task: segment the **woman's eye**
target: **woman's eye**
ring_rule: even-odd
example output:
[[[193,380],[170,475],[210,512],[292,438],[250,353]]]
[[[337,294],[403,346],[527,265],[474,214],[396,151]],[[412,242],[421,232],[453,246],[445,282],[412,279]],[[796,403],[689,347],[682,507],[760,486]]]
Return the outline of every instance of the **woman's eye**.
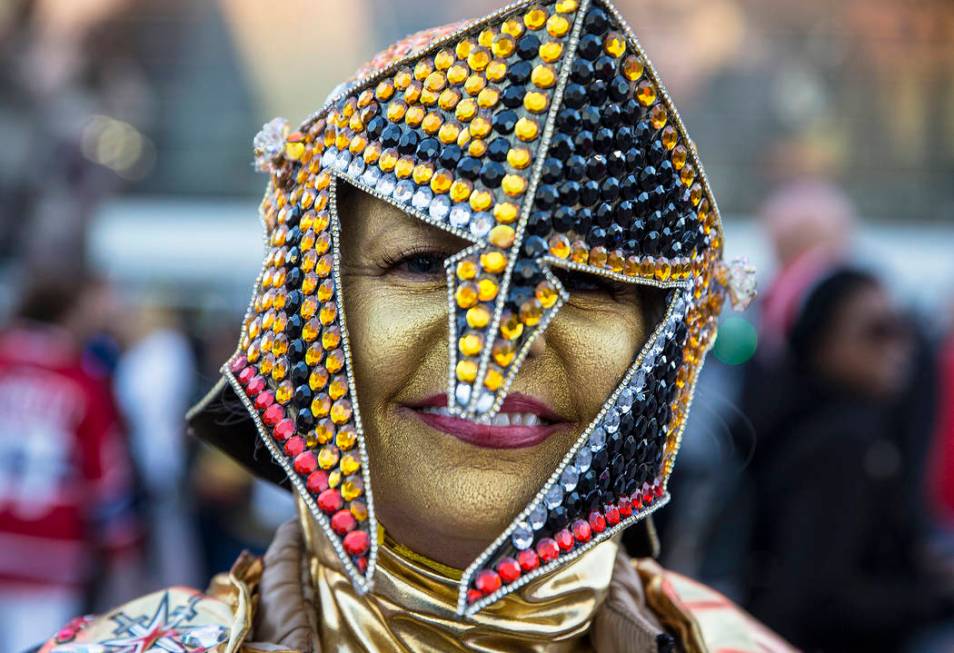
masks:
[[[554,272],[568,292],[580,294],[595,294],[600,293],[609,295],[616,298],[634,290],[632,284],[621,283],[609,278],[598,275],[581,273],[569,270],[555,269]]]
[[[392,264],[391,270],[407,274],[422,276],[444,275],[444,261],[446,257],[442,254],[435,252],[422,252],[409,254],[403,257]]]

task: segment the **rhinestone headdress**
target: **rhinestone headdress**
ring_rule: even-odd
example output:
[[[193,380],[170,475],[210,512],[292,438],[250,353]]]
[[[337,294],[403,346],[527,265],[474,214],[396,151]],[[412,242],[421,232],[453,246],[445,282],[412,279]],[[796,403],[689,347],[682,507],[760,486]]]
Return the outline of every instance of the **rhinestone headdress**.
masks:
[[[536,496],[462,575],[457,609],[466,616],[581,554],[669,501],[667,486],[700,367],[716,333],[716,320],[727,294],[748,294],[747,287],[722,259],[722,231],[718,213],[696,153],[667,94],[639,44],[614,7],[603,0],[519,1],[481,20],[421,32],[386,49],[332,94],[324,106],[294,131],[281,119],[269,123],[254,141],[257,166],[271,177],[261,210],[268,251],[237,351],[223,370],[255,421],[262,439],[328,537],[358,591],[370,589],[376,563],[376,523],[346,320],[347,299],[341,293],[336,187],[342,180],[472,244],[446,261],[450,325],[449,411],[460,417],[486,422],[498,411],[533,339],[541,334],[569,296],[552,270],[565,268],[665,289],[665,314],[621,382]]]

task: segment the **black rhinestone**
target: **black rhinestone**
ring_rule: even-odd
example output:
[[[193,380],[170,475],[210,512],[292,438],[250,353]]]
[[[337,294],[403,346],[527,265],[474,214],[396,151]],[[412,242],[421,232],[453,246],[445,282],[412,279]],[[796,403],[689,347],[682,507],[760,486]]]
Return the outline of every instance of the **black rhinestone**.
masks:
[[[624,492],[627,484],[627,479],[625,476],[625,467],[620,469],[620,473],[613,476],[612,489],[613,493],[617,496],[621,496]]]
[[[607,246],[613,248],[617,248],[623,241],[625,234],[623,227],[616,223],[612,223],[607,229]]]
[[[511,109],[516,108],[522,105],[525,94],[525,87],[522,85],[509,85],[501,94],[501,101],[503,105]]]
[[[610,485],[611,475],[609,469],[604,469],[597,479],[597,485],[600,490],[604,492],[608,490]]]
[[[597,226],[606,229],[611,223],[615,216],[615,212],[612,204],[604,202],[598,205],[594,213],[594,221]]]
[[[586,173],[588,178],[594,180],[598,181],[606,176],[607,168],[607,162],[606,157],[600,154],[598,154],[589,158],[586,165]]]
[[[567,181],[560,185],[559,191],[560,193],[560,200],[562,204],[569,206],[576,204],[578,200],[580,192],[580,183],[573,181]]]
[[[607,169],[610,174],[619,177],[623,175],[626,171],[626,163],[625,156],[620,150],[614,150],[607,155]]]
[[[594,147],[598,152],[607,153],[613,149],[615,137],[614,133],[611,129],[603,127],[597,131],[594,136]]]
[[[297,313],[301,306],[303,299],[302,294],[298,289],[287,293],[285,304],[285,309],[287,313]]]
[[[302,214],[302,210],[300,206],[296,205],[289,210],[286,220],[286,224],[291,227],[292,226],[297,226],[299,223]]]
[[[296,405],[303,406],[307,406],[311,402],[313,394],[311,389],[307,383],[301,383],[294,389],[294,401]]]
[[[602,115],[600,109],[594,106],[590,105],[585,107],[580,111],[583,128],[594,130],[598,129],[601,125]]]
[[[587,130],[581,130],[574,136],[574,151],[578,154],[583,155],[587,155],[593,150],[593,135],[591,131]]]
[[[585,158],[579,155],[573,155],[567,159],[564,165],[564,178],[568,180],[581,180],[585,173],[587,160]]]
[[[301,408],[296,418],[296,426],[299,431],[307,431],[314,425],[315,419],[310,409],[308,408]]]
[[[547,157],[544,161],[541,172],[541,180],[546,183],[554,183],[561,180],[563,175],[563,164],[560,159],[553,157]]]
[[[515,124],[518,118],[516,112],[509,110],[505,110],[495,114],[492,121],[494,130],[500,134],[508,134],[513,132]]]
[[[624,442],[623,449],[623,453],[626,457],[631,459],[635,456],[637,448],[637,440],[633,435],[629,435]]]
[[[305,384],[310,376],[310,369],[304,361],[299,361],[293,365],[290,371],[290,378],[293,384],[298,385]]]
[[[589,180],[583,186],[580,195],[580,204],[584,206],[593,206],[598,201],[600,194],[600,189],[598,181]]]
[[[458,145],[453,144],[444,147],[439,158],[439,163],[445,168],[450,169],[454,169],[462,156],[462,150]]]
[[[616,127],[615,136],[617,149],[624,151],[633,146],[635,140],[632,129],[627,126]],[[614,107],[618,105],[610,105]]]
[[[592,79],[594,72],[594,68],[593,64],[583,59],[577,58],[572,63],[570,76],[572,80],[582,84],[586,84]]]
[[[300,260],[300,251],[298,247],[292,247],[286,252],[285,257],[285,265],[290,266],[297,265]]]
[[[593,454],[591,466],[595,470],[597,474],[604,469],[605,469],[609,461],[609,454],[605,447],[603,449]]]
[[[594,489],[585,495],[584,499],[584,503],[588,511],[593,512],[591,511],[602,509],[602,495],[599,490]]]
[[[402,135],[402,130],[399,125],[391,124],[384,128],[381,134],[380,139],[381,143],[384,148],[393,148],[398,146]]]
[[[607,82],[601,80],[597,80],[588,85],[588,99],[594,104],[599,105],[605,102],[607,95]]]
[[[286,272],[285,285],[287,289],[294,289],[300,287],[303,277],[303,273],[299,267],[293,267]]]
[[[619,453],[622,447],[622,441],[623,439],[620,433],[617,431],[607,436],[607,448],[613,456]]]
[[[557,125],[561,130],[569,132],[574,132],[580,128],[580,113],[578,110],[570,108],[561,108],[557,116]]]
[[[594,226],[589,232],[586,239],[587,243],[592,246],[605,246],[606,233],[605,228]]]
[[[301,236],[301,231],[299,227],[293,226],[286,234],[285,243],[289,246],[297,245],[299,243]]]
[[[616,59],[605,54],[598,57],[592,65],[592,69],[599,79],[608,80],[615,76],[616,68]]]
[[[629,85],[625,78],[618,76],[607,82],[607,89],[610,99],[616,102],[621,102],[626,99],[629,92]]]
[[[467,179],[475,180],[480,176],[481,168],[481,161],[475,157],[465,156],[458,163],[456,169],[459,175]]]
[[[435,159],[440,152],[440,142],[434,138],[424,138],[419,144],[417,148],[417,157],[424,161],[430,161]]]
[[[593,214],[591,208],[583,207],[576,211],[576,221],[573,228],[576,233],[580,235],[585,234],[590,229],[593,218]]]
[[[576,222],[576,215],[572,208],[566,206],[562,206],[554,212],[552,219],[553,228],[560,232],[565,232],[570,230]]]
[[[377,140],[387,123],[387,121],[381,116],[375,116],[366,124],[366,132],[369,140]]]
[[[565,88],[563,101],[566,106],[572,108],[579,108],[585,103],[587,95],[585,87],[577,83],[569,83]]]
[[[412,130],[408,130],[403,132],[398,145],[398,151],[403,154],[412,154],[416,152],[420,137],[417,131]]]
[[[507,79],[513,84],[526,84],[531,75],[533,67],[529,61],[521,61],[511,65],[508,70],[507,75]]]
[[[492,160],[501,162],[507,160],[507,155],[511,147],[510,143],[504,138],[496,138],[488,144],[486,155]]]
[[[629,200],[623,200],[616,206],[614,220],[622,225],[629,225],[632,221],[635,214],[635,208],[633,203]]]
[[[506,172],[505,168],[501,163],[493,161],[485,161],[480,171],[480,177],[482,182],[489,188],[498,188]]]
[[[520,58],[529,60],[535,58],[539,51],[541,43],[539,38],[536,35],[528,33],[518,39],[516,46],[516,53]]]
[[[288,346],[287,355],[290,360],[299,360],[304,357],[305,349],[304,342],[300,339],[296,339],[289,342]]]
[[[535,206],[540,209],[547,210],[552,208],[557,202],[559,198],[559,194],[557,188],[553,185],[545,184],[538,187],[535,198]]]
[[[631,495],[635,493],[640,489],[641,483],[634,478],[631,478],[626,484],[624,491],[624,495]],[[634,473],[638,474],[638,466]],[[660,648],[660,652],[662,652],[663,648]]]
[[[644,165],[644,156],[642,150],[634,147],[627,150],[626,155],[627,167],[630,172],[638,172]]]
[[[525,285],[511,287],[508,294],[508,302],[511,309],[516,311],[527,301],[531,300],[534,296],[534,292],[532,288]],[[527,265],[520,266],[520,263],[529,263],[525,261],[520,261],[514,268],[514,275],[520,283],[527,284],[532,283],[534,276],[533,271],[528,272]],[[530,263],[531,268],[534,266]]]
[[[294,314],[289,317],[286,323],[285,332],[290,338],[296,338],[300,335],[304,321],[300,315]]]
[[[573,154],[573,141],[569,135],[562,133],[558,133],[552,137],[550,145],[549,154],[561,160],[565,160]]]
[[[598,472],[591,468],[579,477],[577,488],[580,493],[586,495],[595,489]]]
[[[548,212],[540,210],[535,210],[530,213],[527,228],[528,233],[540,236],[544,236],[548,235],[552,228]]]
[[[565,496],[563,504],[566,507],[568,514],[574,516],[579,514],[583,506],[583,501],[579,493],[574,491]]]
[[[595,6],[590,8],[584,19],[584,29],[591,34],[599,34],[603,32],[608,28],[609,22],[607,14],[601,9]]]
[[[614,177],[609,177],[602,182],[601,189],[601,196],[604,200],[612,202],[618,199],[620,187],[619,186],[619,180]]]
[[[626,199],[631,200],[635,199],[639,193],[639,187],[637,179],[634,175],[630,174],[622,177],[620,182],[621,196]]]
[[[513,278],[521,282],[529,282],[534,279],[539,272],[539,268],[534,261],[525,259],[518,260],[513,269]],[[517,290],[518,289],[511,289],[511,296]]]
[[[531,235],[526,238],[523,243],[523,249],[526,255],[532,258],[536,258],[545,255],[549,249],[546,241],[538,235]]]
[[[562,505],[550,510],[547,521],[547,527],[554,531],[558,531],[561,530],[567,526],[569,522],[569,518],[567,514],[567,509]]]

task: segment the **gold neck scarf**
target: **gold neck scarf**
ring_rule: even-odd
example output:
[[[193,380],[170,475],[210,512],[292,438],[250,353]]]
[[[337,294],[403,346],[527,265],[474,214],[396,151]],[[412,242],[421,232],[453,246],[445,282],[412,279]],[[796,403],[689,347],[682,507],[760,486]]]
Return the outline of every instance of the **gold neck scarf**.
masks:
[[[555,572],[537,579],[467,620],[456,615],[457,585],[461,572],[418,556],[397,544],[382,532],[379,536],[379,553],[373,591],[363,596],[358,595],[337,561],[318,526],[305,510],[300,510],[312,583],[315,589],[319,615],[317,621],[323,652],[377,651],[383,653],[410,651],[470,652],[535,652],[558,653],[592,651],[587,634],[596,612],[607,595],[618,547],[618,537],[608,540]]]

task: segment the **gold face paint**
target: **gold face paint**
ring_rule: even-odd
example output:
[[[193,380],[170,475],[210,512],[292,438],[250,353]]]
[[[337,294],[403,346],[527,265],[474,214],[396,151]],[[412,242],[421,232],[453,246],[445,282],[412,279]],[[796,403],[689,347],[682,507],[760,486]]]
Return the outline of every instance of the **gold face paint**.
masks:
[[[371,460],[371,474],[379,520],[398,542],[437,561],[464,568],[495,538],[541,487],[585,427],[593,419],[646,339],[641,293],[636,285],[621,286],[571,276],[570,299],[536,342],[510,390],[538,399],[560,417],[561,427],[540,444],[514,449],[478,447],[425,424],[410,406],[447,389],[448,345],[447,290],[443,259],[466,247],[467,243],[403,213],[400,209],[342,183],[338,188],[338,211],[342,226],[342,281],[358,396]]]

